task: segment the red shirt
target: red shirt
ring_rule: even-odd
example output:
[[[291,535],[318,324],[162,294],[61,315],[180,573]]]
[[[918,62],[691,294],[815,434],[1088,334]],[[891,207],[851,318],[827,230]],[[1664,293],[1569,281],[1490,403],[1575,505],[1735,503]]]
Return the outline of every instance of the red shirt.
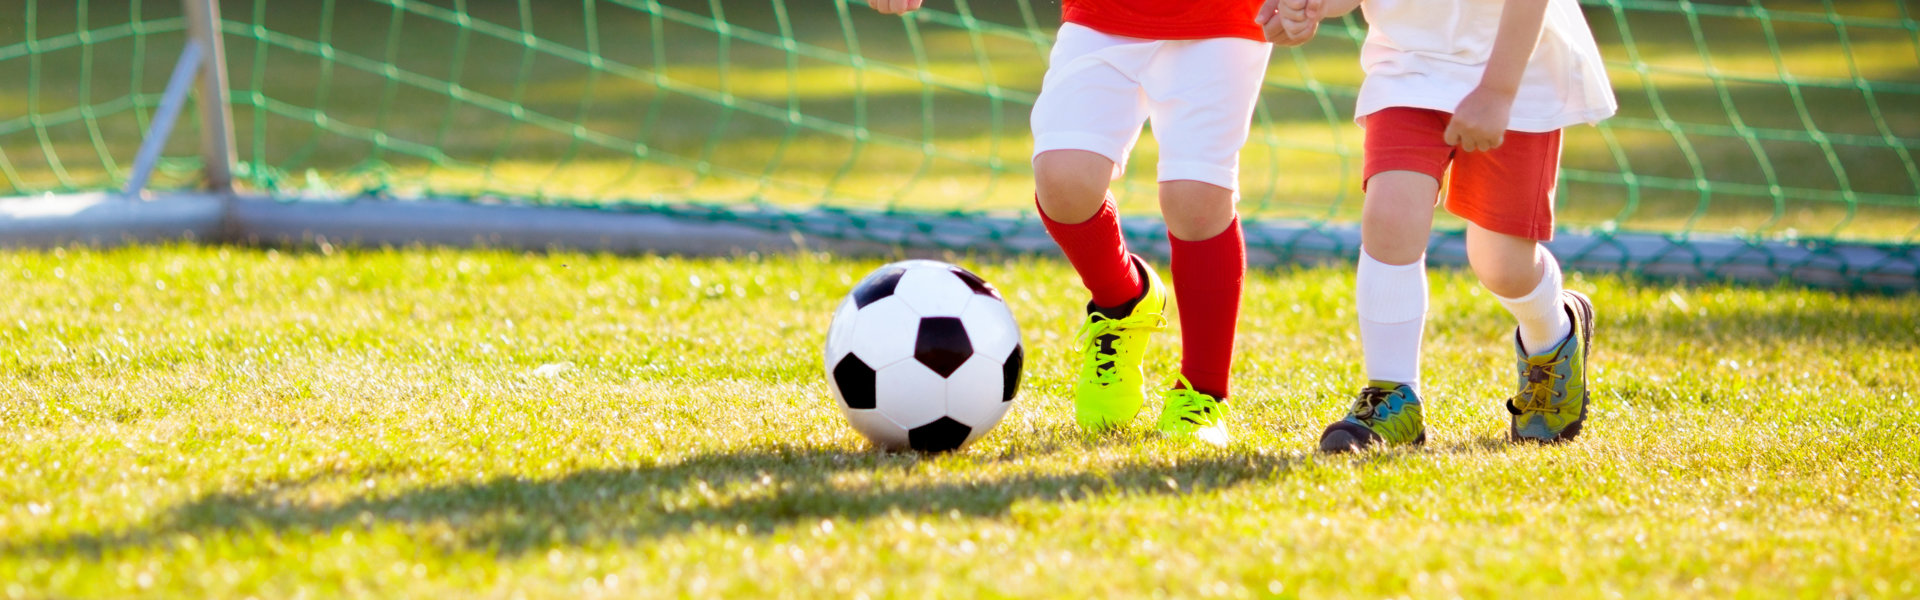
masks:
[[[1253,21],[1262,0],[1063,0],[1063,20],[1114,35],[1149,39],[1172,40],[1236,37],[1265,42],[1264,31]]]

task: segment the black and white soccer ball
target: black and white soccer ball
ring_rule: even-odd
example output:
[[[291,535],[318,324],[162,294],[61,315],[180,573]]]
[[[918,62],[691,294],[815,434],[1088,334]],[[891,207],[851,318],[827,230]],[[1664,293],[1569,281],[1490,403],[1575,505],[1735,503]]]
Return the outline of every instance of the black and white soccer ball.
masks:
[[[1017,395],[1024,354],[1017,324],[999,291],[978,276],[957,266],[932,260],[911,260],[884,265],[862,279],[836,309],[825,346],[825,367],[834,398],[853,428],[881,448],[938,452],[957,449],[980,438],[1003,418]]]

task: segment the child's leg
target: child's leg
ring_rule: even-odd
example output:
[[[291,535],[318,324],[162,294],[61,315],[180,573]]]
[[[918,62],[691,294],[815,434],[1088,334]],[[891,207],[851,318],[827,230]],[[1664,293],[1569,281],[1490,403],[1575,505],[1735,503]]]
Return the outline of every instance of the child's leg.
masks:
[[[1234,339],[1246,267],[1244,238],[1234,210],[1234,192],[1225,188],[1196,181],[1180,180],[1161,182],[1161,205],[1170,236],[1173,288],[1179,305],[1183,348],[1181,372],[1194,390],[1223,401],[1230,394],[1229,377],[1233,355]]]
[[[1178,303],[1182,337],[1181,377],[1165,395],[1158,429],[1169,436],[1190,436],[1219,446],[1227,443],[1223,402],[1231,392],[1229,381],[1246,266],[1244,238],[1234,208],[1238,195],[1239,151],[1245,144],[1272,46],[1233,37],[1170,42],[1140,80],[1149,100],[1150,119],[1160,150],[1158,169],[1161,207],[1170,238],[1173,286]]]
[[[1082,150],[1061,149],[1043,152],[1035,157],[1036,199],[1044,225],[1080,276],[1099,307],[1118,307],[1141,295],[1143,280],[1131,261],[1114,203],[1107,192],[1116,163],[1100,154]]]
[[[1059,30],[1039,96],[1030,114],[1033,135],[1036,200],[1043,222],[1093,296],[1094,305],[1101,308],[1120,307],[1143,295],[1145,282],[1128,253],[1108,184],[1121,172],[1148,115],[1146,98],[1136,80],[1160,43],[1113,36],[1070,23]]]
[[[1239,39],[1220,38],[1171,42],[1140,80],[1148,96],[1153,132],[1160,146],[1158,169],[1161,209],[1170,237],[1173,289],[1178,306],[1182,337],[1182,374],[1187,387],[1220,401],[1230,394],[1229,378],[1245,270],[1244,238],[1236,214],[1240,149],[1245,145],[1271,47],[1267,44]]]
[[[1413,171],[1388,171],[1376,174],[1368,180],[1362,219],[1362,250],[1356,274],[1356,301],[1367,379],[1375,381],[1406,385],[1418,392],[1421,347],[1428,304],[1428,286],[1424,260],[1440,183],[1431,175]]]
[[[1345,417],[1329,425],[1319,439],[1322,451],[1346,452],[1381,443],[1395,445],[1424,443],[1426,439],[1419,392],[1420,352],[1427,306],[1427,282],[1424,260],[1439,186],[1438,175],[1444,173],[1445,161],[1419,170],[1380,170],[1367,179],[1362,219],[1362,249],[1356,274],[1356,302],[1367,383]],[[1372,127],[1386,128],[1391,123],[1370,120],[1370,136],[1379,135]],[[1388,153],[1375,151],[1378,145],[1370,142],[1369,151],[1379,156]],[[1390,164],[1370,157],[1374,164]]]
[[[1560,147],[1560,132],[1533,133],[1509,131],[1500,147],[1486,152],[1471,153],[1456,159],[1447,208],[1469,221],[1467,241],[1470,262],[1482,282],[1517,319],[1516,393],[1505,404],[1512,417],[1509,434],[1515,441],[1563,441],[1575,438],[1583,430],[1589,396],[1585,368],[1593,332],[1593,305],[1585,295],[1563,289],[1558,262],[1538,243],[1552,236],[1554,195]]]
[[[1550,239],[1552,232],[1554,192],[1560,148],[1559,132],[1538,133],[1508,132],[1505,143],[1491,151],[1464,154],[1457,160],[1447,208],[1469,222],[1466,241],[1471,266],[1482,283],[1518,319],[1521,348],[1528,354],[1546,351],[1566,338],[1571,329],[1561,295],[1561,277],[1558,263],[1538,241]]]
[[[1044,225],[1094,296],[1077,337],[1081,346],[1079,375],[1074,394],[1076,422],[1092,432],[1126,424],[1134,418],[1145,401],[1147,382],[1142,364],[1151,342],[1151,333],[1164,327],[1165,288],[1146,264],[1129,253],[1107,185],[1116,164],[1101,154],[1075,149],[1053,149],[1035,155],[1036,199]]]
[[[1470,223],[1467,230],[1467,245],[1470,263],[1481,282],[1518,321],[1518,334],[1523,351],[1529,355],[1544,352],[1556,346],[1571,333],[1571,324],[1561,296],[1562,278],[1558,262],[1549,251],[1532,239],[1495,232]]]
[[[1390,108],[1366,116],[1362,250],[1356,273],[1356,301],[1367,382],[1344,417],[1328,426],[1319,439],[1322,451],[1345,452],[1377,444],[1397,445],[1425,443],[1423,411],[1419,394],[1420,352],[1428,303],[1424,260],[1441,179],[1446,173],[1454,151],[1442,138],[1449,115],[1425,109]]]
[[[1164,326],[1165,292],[1148,265],[1129,253],[1107,185],[1122,170],[1147,116],[1147,99],[1137,80],[1163,42],[1108,35],[1070,22],[1062,26],[1055,42],[1040,94],[1030,114],[1034,140],[1035,196],[1043,223],[1094,297],[1078,334],[1080,371],[1074,390],[1075,419],[1084,429],[1101,430],[1131,422],[1144,402],[1147,387],[1143,364],[1153,333]]]

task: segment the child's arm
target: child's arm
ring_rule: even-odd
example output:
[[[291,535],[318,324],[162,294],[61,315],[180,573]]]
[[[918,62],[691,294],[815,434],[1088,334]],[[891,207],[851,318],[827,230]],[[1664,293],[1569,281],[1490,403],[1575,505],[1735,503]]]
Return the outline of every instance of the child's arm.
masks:
[[[901,15],[916,10],[921,7],[923,0],[870,0],[870,5],[880,13],[892,15]]]
[[[1507,0],[1504,5],[1496,38],[1479,85],[1463,99],[1454,112],[1443,138],[1445,142],[1468,152],[1491,150],[1500,146],[1509,123],[1512,104],[1531,55],[1541,35],[1547,0]]]

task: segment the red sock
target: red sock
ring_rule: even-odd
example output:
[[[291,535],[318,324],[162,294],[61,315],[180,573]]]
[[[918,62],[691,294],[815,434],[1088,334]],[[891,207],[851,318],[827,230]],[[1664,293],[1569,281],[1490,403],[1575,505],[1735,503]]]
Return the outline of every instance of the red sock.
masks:
[[[1074,224],[1060,223],[1047,216],[1043,210],[1038,210],[1046,229],[1062,250],[1092,294],[1095,306],[1112,307],[1127,303],[1142,294],[1144,282],[1131,261],[1120,226],[1114,202],[1109,196],[1095,214],[1085,222]]]
[[[1196,391],[1222,399],[1229,395],[1229,378],[1235,340],[1235,332],[1246,268],[1246,256],[1243,233],[1236,216],[1225,231],[1207,240],[1185,241],[1170,236],[1172,284],[1179,312],[1183,349],[1181,371]]]

